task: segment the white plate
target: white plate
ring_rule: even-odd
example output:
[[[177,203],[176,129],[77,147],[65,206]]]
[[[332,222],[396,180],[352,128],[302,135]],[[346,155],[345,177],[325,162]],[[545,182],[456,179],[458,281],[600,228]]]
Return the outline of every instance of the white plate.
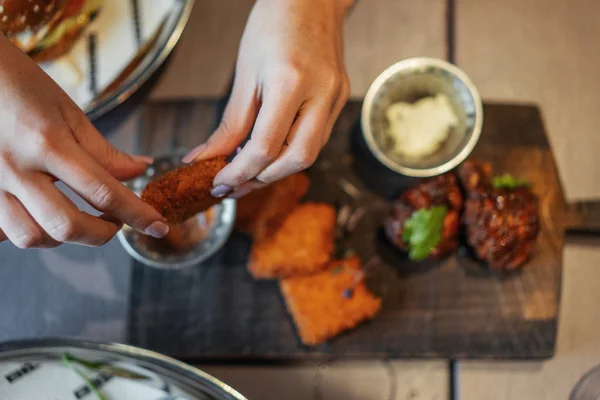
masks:
[[[159,68],[177,43],[189,18],[194,0],[104,0],[104,4],[97,16],[74,46],[70,53],[53,62],[41,64],[42,68],[53,78],[86,113],[92,119],[96,119],[126,100]],[[120,76],[131,64],[136,59],[135,67],[125,77]],[[108,92],[106,90],[118,77],[120,83]],[[139,54],[144,55],[136,60]]]
[[[41,399],[64,400],[82,399],[87,400],[194,400],[246,400],[243,396],[230,387],[205,373],[175,360],[156,353],[129,346],[63,339],[50,339],[48,340],[32,340],[0,344],[0,398],[15,400],[37,400]],[[96,395],[85,379],[89,381],[102,397]],[[88,363],[103,363],[102,368],[96,366],[90,367]],[[66,355],[70,362],[63,361]]]

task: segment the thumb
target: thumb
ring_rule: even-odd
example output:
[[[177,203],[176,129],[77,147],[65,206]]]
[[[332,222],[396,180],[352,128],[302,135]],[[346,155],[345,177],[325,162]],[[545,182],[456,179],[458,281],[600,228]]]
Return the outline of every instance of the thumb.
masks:
[[[186,163],[208,159],[219,156],[232,154],[248,135],[253,125],[257,115],[259,106],[255,95],[255,91],[252,86],[241,83],[236,80],[234,83],[231,95],[226,107],[221,121],[218,127],[206,143],[202,144],[191,151],[181,160]]]

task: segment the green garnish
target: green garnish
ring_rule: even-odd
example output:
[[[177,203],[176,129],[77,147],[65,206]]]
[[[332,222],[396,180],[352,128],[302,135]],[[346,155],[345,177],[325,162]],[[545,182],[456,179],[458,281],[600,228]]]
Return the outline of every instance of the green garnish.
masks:
[[[525,181],[507,174],[502,175],[494,177],[492,183],[495,188],[499,188],[514,189],[520,187],[528,187],[529,183]]]
[[[89,361],[78,358],[68,353],[65,353],[64,356],[66,356],[69,361],[77,363],[87,368],[87,369],[110,375],[132,380],[146,380],[150,379],[149,377],[124,368],[119,367],[105,363],[101,362]]]
[[[427,258],[434,247],[439,243],[442,238],[442,231],[444,218],[447,212],[446,206],[437,206],[429,209],[420,209],[414,212],[409,219],[405,221],[404,226],[403,239],[409,246],[409,258],[414,261],[421,261]]]
[[[68,367],[72,369],[76,373],[77,373],[89,388],[91,392],[95,394],[99,400],[107,400],[105,396],[99,391],[88,377],[80,370],[72,364],[68,354],[64,353],[62,358],[63,364]]]
[[[336,275],[342,272],[343,268],[343,266],[341,265],[340,265],[336,266],[336,267],[332,269],[332,274]]]

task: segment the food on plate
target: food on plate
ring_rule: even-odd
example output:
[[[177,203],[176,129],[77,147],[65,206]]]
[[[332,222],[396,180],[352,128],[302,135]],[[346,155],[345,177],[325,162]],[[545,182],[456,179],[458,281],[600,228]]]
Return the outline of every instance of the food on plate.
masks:
[[[459,169],[459,177],[467,193],[463,220],[466,226],[468,244],[472,247],[478,258],[488,263],[491,268],[500,272],[508,272],[518,269],[528,260],[534,249],[539,228],[538,199],[526,182],[508,175],[492,178],[492,169],[490,164],[476,161],[466,161]]]
[[[102,6],[104,0],[0,0],[0,32],[4,33],[14,44],[28,54],[35,60],[39,62],[51,61],[68,53],[83,31],[90,23]]]
[[[182,223],[178,224],[172,225],[167,235],[162,238],[156,238],[145,235],[141,235],[141,239],[147,248],[164,253],[181,253],[190,249],[199,243],[207,236],[210,231],[212,223],[214,219],[214,208],[210,208],[205,212],[197,215]]]
[[[491,183],[493,179],[493,170],[491,164],[488,162],[484,162],[476,160],[466,160],[458,169],[458,174],[459,180],[466,194],[479,192],[489,190],[491,187]]]
[[[280,227],[271,235],[254,241],[250,256],[248,268],[252,275],[258,279],[282,278],[300,275],[306,275],[314,273],[326,268],[334,248],[334,236],[336,221],[336,211],[331,205],[319,203],[305,203],[297,206],[283,221]]]
[[[409,258],[415,261],[419,261],[429,258],[440,258],[458,249],[458,233],[460,212],[463,204],[462,194],[455,175],[451,172],[436,177],[425,179],[403,192],[399,199],[394,203],[391,214],[384,222],[384,227],[387,237],[398,247],[408,252]]]
[[[213,181],[218,172],[227,164],[226,157],[217,157],[201,161],[172,170],[150,182],[142,192],[141,198],[160,212],[171,225],[181,223],[219,203],[221,199],[212,196],[210,192],[213,186]]]
[[[364,283],[364,277],[358,257],[353,256],[341,261],[332,261],[326,270],[313,275],[288,278],[280,281],[280,287],[288,309],[292,316],[302,341],[306,345],[312,346],[320,344],[345,331],[353,328],[363,321],[373,318],[378,312],[381,306],[381,300],[372,294]]]
[[[494,177],[492,181],[492,186],[496,188],[500,188],[513,189],[524,186],[527,187],[529,186],[529,183],[521,179],[512,176],[508,174],[503,175]]]
[[[422,158],[434,153],[448,138],[452,129],[456,127],[459,122],[448,97],[442,93],[437,95],[423,98],[413,103],[398,102],[390,105],[386,112],[388,123],[387,135],[393,144],[392,151],[399,155],[414,158]]]
[[[290,214],[296,206],[298,202],[306,193],[310,184],[310,180],[305,173],[300,172],[273,183],[263,188],[256,190],[241,198],[237,201],[236,220],[236,225],[240,230],[249,234],[256,240],[272,235],[281,225],[286,216]]]

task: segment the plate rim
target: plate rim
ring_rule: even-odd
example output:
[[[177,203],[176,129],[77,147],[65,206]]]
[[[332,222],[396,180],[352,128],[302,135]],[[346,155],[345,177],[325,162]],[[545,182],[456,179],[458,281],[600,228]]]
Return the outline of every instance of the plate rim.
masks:
[[[139,66],[127,76],[126,80],[122,83],[103,100],[93,99],[83,110],[87,117],[92,121],[98,119],[123,103],[136,93],[164,63],[172,52],[179,41],[190,18],[192,10],[196,0],[178,0],[175,2],[181,4],[176,22],[171,31],[155,51],[149,52],[142,60],[151,60],[147,63],[141,62]]]
[[[50,337],[46,338],[23,339],[0,342],[0,363],[11,362],[11,358],[16,359],[21,356],[25,356],[29,353],[36,353],[42,351],[57,351],[61,348],[103,352],[109,355],[135,360],[156,366],[169,372],[177,374],[198,384],[202,384],[202,389],[222,391],[221,395],[225,395],[227,400],[249,400],[236,390],[222,381],[198,368],[184,363],[173,358],[153,351],[126,344],[85,339]]]

